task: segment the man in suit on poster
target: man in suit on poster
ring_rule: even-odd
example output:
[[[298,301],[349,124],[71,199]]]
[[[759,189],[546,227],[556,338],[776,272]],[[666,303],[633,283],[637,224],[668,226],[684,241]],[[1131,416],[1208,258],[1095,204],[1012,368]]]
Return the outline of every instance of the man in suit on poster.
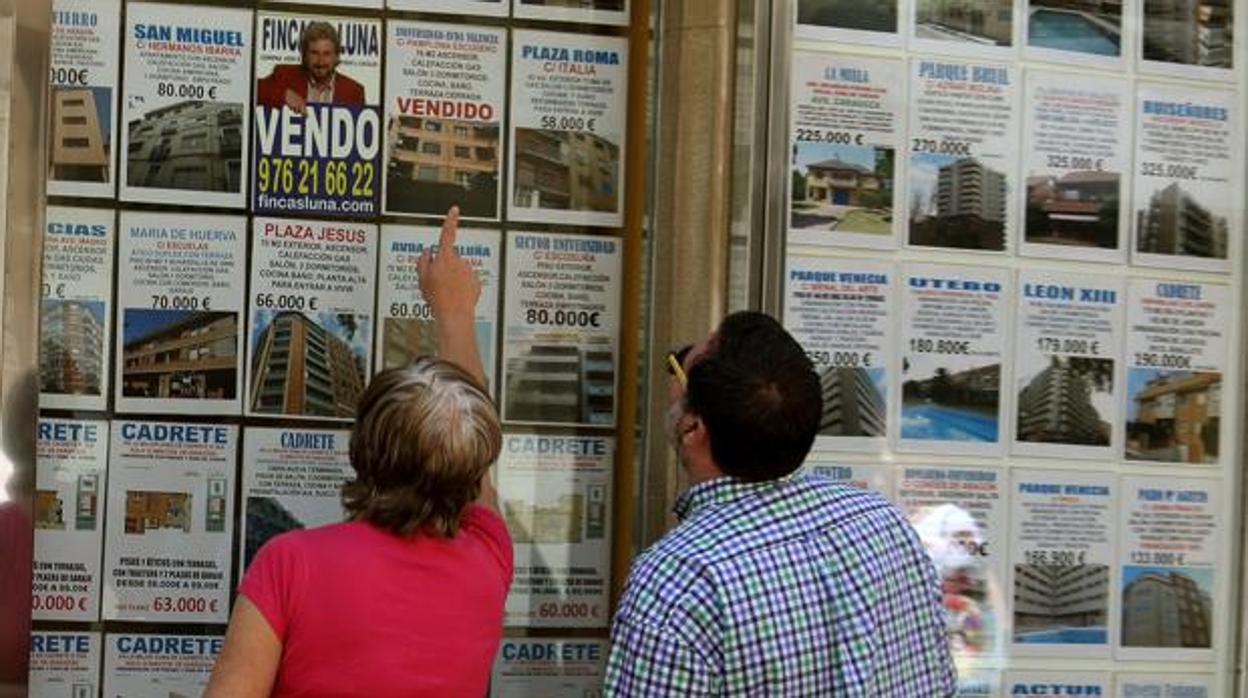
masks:
[[[269,75],[257,81],[257,104],[276,109],[285,106],[300,114],[304,114],[308,104],[364,105],[365,99],[364,87],[358,82],[338,72],[341,49],[340,35],[334,26],[325,21],[312,21],[305,26],[300,36],[301,64],[277,64]]]

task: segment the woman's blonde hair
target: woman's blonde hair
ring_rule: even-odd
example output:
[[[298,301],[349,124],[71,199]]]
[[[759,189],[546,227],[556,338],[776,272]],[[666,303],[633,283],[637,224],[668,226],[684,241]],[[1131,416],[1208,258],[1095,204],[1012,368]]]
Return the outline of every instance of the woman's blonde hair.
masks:
[[[357,477],[344,486],[343,503],[353,520],[363,520],[402,535],[423,529],[449,538],[456,533],[463,508],[479,496],[481,479],[500,452],[502,435],[496,407],[487,393],[466,373],[453,364],[433,358],[421,358],[407,367],[386,370],[374,376],[360,401],[350,443],[350,458]]]

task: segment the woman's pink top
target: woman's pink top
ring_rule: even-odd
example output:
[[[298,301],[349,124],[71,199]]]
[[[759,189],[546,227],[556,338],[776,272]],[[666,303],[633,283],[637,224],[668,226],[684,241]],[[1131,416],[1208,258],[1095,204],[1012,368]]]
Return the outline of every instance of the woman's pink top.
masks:
[[[285,533],[265,543],[246,572],[239,591],[261,611],[282,643],[283,653],[272,697],[283,698],[306,696],[435,697],[474,697],[486,694],[491,665],[501,640],[504,604],[513,573],[512,543],[500,515],[475,503],[464,512],[458,534],[450,540],[423,534],[402,538],[361,521]]]

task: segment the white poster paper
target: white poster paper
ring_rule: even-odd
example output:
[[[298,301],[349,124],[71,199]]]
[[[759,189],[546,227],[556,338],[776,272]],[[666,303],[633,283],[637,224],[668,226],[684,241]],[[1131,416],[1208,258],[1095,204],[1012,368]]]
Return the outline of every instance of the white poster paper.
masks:
[[[901,41],[899,30],[899,12],[900,0],[880,0],[869,3],[862,3],[855,0],[796,0],[796,38],[830,42],[857,43],[879,46],[899,46]]]
[[[496,471],[500,506],[513,540],[515,572],[505,611],[505,625],[528,627],[607,627],[609,620],[609,606],[612,476],[614,457],[614,439],[607,437],[560,436],[512,433],[505,436]]]
[[[627,39],[518,29],[513,32],[509,157],[511,190],[509,217],[512,221],[615,227],[622,226],[627,92]]]
[[[252,207],[254,213],[330,216],[370,216],[377,213],[381,183],[380,162],[384,128],[381,118],[381,67],[384,38],[380,19],[283,14],[260,12],[258,18],[254,116],[256,120],[255,161]]]
[[[343,484],[356,476],[350,462],[349,449],[351,435],[350,431],[268,428],[248,427],[243,434],[243,516],[239,569],[244,571],[266,541],[284,532],[342,522],[347,518],[341,498]]]
[[[1119,360],[1123,346],[1125,290],[1122,281],[1113,277],[1065,274],[1037,270],[1020,272],[1014,369],[1015,387],[1015,430],[1013,454],[1026,455],[1113,460],[1120,437],[1118,411],[1122,392],[1119,375]]]
[[[101,420],[86,421],[45,418],[39,420],[38,430],[34,514],[34,541],[32,619],[92,622],[99,620],[100,576],[100,556],[105,518],[103,495],[105,486],[108,440],[108,422]]]
[[[888,435],[887,399],[897,375],[890,375],[890,368],[895,366],[894,268],[890,265],[854,259],[789,255],[786,276],[784,325],[806,351],[820,375],[823,398],[823,414],[817,439],[819,447],[842,449],[883,449]]]
[[[200,623],[225,623],[229,610],[235,462],[237,455],[238,426],[201,424],[113,421],[107,502],[110,523],[106,532],[103,615],[106,620]]]
[[[954,698],[1001,698],[1001,674],[997,671],[973,669],[959,669],[957,677],[957,691]]]
[[[29,696],[40,698],[96,698],[99,694],[99,679],[101,664],[101,634],[94,632],[60,631],[34,631],[30,638]]]
[[[1114,555],[1116,490],[1114,477],[1109,473],[1017,470],[1012,473],[1010,575],[1013,594],[1013,654],[1107,658],[1116,623],[1112,614],[1114,594],[1110,581]]]
[[[1234,40],[1236,15],[1243,9],[1233,3],[1221,4],[1205,1],[1189,5],[1158,0],[1144,0],[1136,12],[1127,14],[1142,18],[1140,30],[1142,35],[1139,41],[1140,71],[1189,79],[1234,81],[1236,76],[1233,66],[1236,49]]]
[[[1227,619],[1227,611],[1214,606],[1218,597],[1216,585],[1220,551],[1220,528],[1225,522],[1220,515],[1222,486],[1220,480],[1167,477],[1122,477],[1123,504],[1121,519],[1122,544],[1121,593],[1121,639],[1116,658],[1125,660],[1213,662],[1218,625]]]
[[[122,164],[120,198],[125,201],[243,208],[248,170],[245,147],[250,137],[248,108],[252,53],[252,11],[219,7],[211,9],[211,23],[205,24],[205,10],[196,6],[133,2],[126,4],[127,32],[125,42],[125,95],[123,105]]]
[[[326,222],[257,218],[253,220],[253,257],[251,273],[247,414],[258,416],[281,416],[325,419],[352,419],[366,385],[370,370],[378,232],[376,225],[348,222]]]
[[[1001,253],[1011,248],[1017,230],[1016,211],[1010,202],[1017,191],[1018,132],[1017,69],[1009,65],[914,58],[910,87],[908,229],[908,244],[917,247],[937,247]]]
[[[382,226],[378,315],[381,321],[377,337],[376,370],[405,366],[421,356],[439,355],[435,320],[419,289],[416,265],[421,254],[427,249],[436,251],[440,229],[386,224]],[[501,244],[499,231],[462,228],[457,235],[456,252],[471,264],[482,283],[481,294],[477,301],[475,317],[476,338],[489,390],[493,393],[497,384],[495,350],[497,338]]]
[[[1051,698],[1086,698],[1090,696],[1110,696],[1111,684],[1109,673],[1057,671],[1033,671],[1031,672],[1011,672],[1006,674],[1006,685],[1005,696],[1045,696]]]
[[[241,406],[244,290],[240,275],[246,267],[246,220],[242,217],[177,213],[125,212],[120,217],[119,268],[125,271],[118,283],[116,344],[115,401],[116,411],[170,414],[239,414]]]
[[[1009,275],[1002,269],[920,265],[904,268],[901,342],[902,364],[899,449],[950,454],[994,455],[1002,452],[1003,366],[1007,353]]]
[[[1006,596],[1004,589],[1005,530],[1004,515],[1005,475],[998,469],[908,465],[899,470],[896,502],[915,529],[940,575],[948,638],[955,657],[973,657],[1002,654],[1005,644]]]
[[[1116,678],[1117,698],[1209,698],[1214,695],[1213,690],[1214,681],[1213,676],[1172,674],[1118,674]]]
[[[121,0],[56,0],[53,4],[50,61],[50,109],[48,178],[47,191],[48,195],[112,198],[115,192],[114,157],[116,150],[116,114],[119,72]]]
[[[893,469],[886,465],[872,465],[831,462],[819,456],[814,456],[806,461],[805,468],[810,474],[860,489],[870,490],[878,493],[891,501],[894,500]]]
[[[1025,56],[1033,60],[1073,63],[1083,67],[1122,69],[1124,61],[1124,16],[1132,21],[1138,12],[1123,12],[1123,7],[1097,3],[1072,4],[1058,0],[1031,0],[1023,3],[1026,20],[1020,23],[1024,36]]]
[[[1000,58],[1013,56],[1015,52],[1017,23],[1013,0],[979,0],[974,6],[943,0],[910,0],[910,50],[942,54]]]
[[[392,21],[387,24],[386,108],[387,148],[385,156],[384,212],[390,214],[444,215],[452,205],[458,205],[463,219],[499,220],[501,213],[501,182],[503,121],[506,103],[507,32],[502,28]]]
[[[1233,91],[1198,90],[1189,85],[1175,86],[1145,84],[1137,88],[1135,142],[1135,178],[1133,192],[1134,247],[1133,262],[1143,266],[1223,272],[1230,271],[1236,202],[1240,199],[1235,172],[1237,98]]]
[[[1128,141],[1131,102],[1130,85],[1122,80],[1082,76],[1075,82],[1068,73],[1031,71],[1026,79],[1027,124],[1022,152],[1026,154],[1025,191],[1020,252],[1025,255],[1089,261],[1122,262],[1126,260],[1127,216],[1125,189],[1130,167],[1130,145]]]
[[[629,24],[629,0],[579,0],[575,2],[566,2],[566,0],[513,0],[513,16],[518,19],[532,19],[623,26]]]
[[[518,232],[507,237],[507,271],[504,315],[502,403],[503,419],[510,422],[606,426],[615,424],[622,249],[615,238]]]
[[[222,648],[224,637],[217,635],[107,634],[105,638],[104,695],[131,698],[189,698],[202,695],[207,685],[213,665]]]
[[[1212,284],[1133,279],[1128,288],[1128,328],[1126,358],[1127,372],[1125,457],[1130,460],[1212,465],[1219,463],[1222,439],[1221,400],[1223,375],[1229,360],[1226,334],[1232,325],[1234,303],[1230,287]]]
[[[445,13],[459,16],[466,15],[493,16],[507,16],[510,11],[510,0],[386,0],[387,7],[392,10],[398,10]]]
[[[789,197],[788,243],[792,244],[841,245],[895,249],[900,228],[897,197],[896,155],[905,150],[901,121],[904,110],[905,68],[904,62],[815,52],[794,53],[790,105],[791,122],[792,184]]]
[[[43,274],[40,313],[40,406],[47,409],[106,410],[109,386],[108,375],[110,347],[109,329],[112,316],[112,287],[115,222],[113,210],[49,206],[46,210],[47,220],[43,245]]]
[[[535,639],[515,638],[504,638],[494,666],[491,684],[491,695],[500,698],[587,698],[600,695],[604,669],[609,647],[608,640],[585,638],[539,638]]]

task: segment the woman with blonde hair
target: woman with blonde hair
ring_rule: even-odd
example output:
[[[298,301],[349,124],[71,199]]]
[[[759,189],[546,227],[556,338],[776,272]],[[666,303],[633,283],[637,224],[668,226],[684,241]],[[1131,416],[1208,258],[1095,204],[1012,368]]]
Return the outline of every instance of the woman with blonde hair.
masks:
[[[441,359],[423,358],[404,368],[386,370],[374,377],[359,403],[349,454],[357,476],[343,488],[348,522],[278,535],[263,546],[243,578],[223,648],[205,696],[209,698],[248,698],[254,696],[448,696],[483,696],[487,690],[490,666],[501,639],[504,601],[512,578],[512,547],[487,473],[501,446],[501,429],[495,405],[485,390],[484,374],[475,341],[474,310],[482,286],[471,266],[454,251],[459,211],[453,207],[444,223],[436,255],[428,252],[417,263],[421,290],[435,317]]]

